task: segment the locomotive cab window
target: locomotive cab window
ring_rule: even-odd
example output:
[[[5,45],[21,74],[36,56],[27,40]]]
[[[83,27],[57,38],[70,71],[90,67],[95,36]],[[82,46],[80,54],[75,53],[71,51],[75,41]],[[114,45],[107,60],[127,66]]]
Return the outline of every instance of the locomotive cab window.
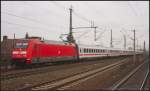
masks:
[[[28,47],[28,43],[16,43],[15,48],[27,48]]]

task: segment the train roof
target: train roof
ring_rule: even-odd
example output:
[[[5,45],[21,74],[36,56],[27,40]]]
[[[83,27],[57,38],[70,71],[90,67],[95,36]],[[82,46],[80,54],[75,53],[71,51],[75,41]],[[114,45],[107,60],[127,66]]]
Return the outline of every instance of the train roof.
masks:
[[[70,46],[75,46],[75,44],[66,42],[53,40],[43,40],[41,41],[47,44],[57,45],[61,45]]]
[[[134,51],[132,50],[125,49],[117,48],[113,48],[107,47],[103,47],[96,45],[86,45],[80,44],[79,47],[82,48],[88,48],[93,49],[91,48],[99,49],[112,50],[116,50],[129,51]]]
[[[61,45],[65,45],[65,43],[61,41],[49,40],[43,40],[44,43],[51,44],[56,44]]]

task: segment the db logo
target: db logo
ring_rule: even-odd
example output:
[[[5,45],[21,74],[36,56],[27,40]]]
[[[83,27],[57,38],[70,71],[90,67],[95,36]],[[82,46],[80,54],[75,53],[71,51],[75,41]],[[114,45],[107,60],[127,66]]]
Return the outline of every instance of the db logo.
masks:
[[[59,50],[58,53],[59,54],[62,52]]]

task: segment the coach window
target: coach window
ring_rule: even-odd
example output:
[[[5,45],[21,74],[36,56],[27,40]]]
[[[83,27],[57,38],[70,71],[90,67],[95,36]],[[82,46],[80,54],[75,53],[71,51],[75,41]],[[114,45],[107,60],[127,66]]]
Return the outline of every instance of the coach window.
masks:
[[[88,49],[86,47],[86,53],[88,53]]]
[[[86,52],[84,47],[84,54]]]
[[[88,49],[86,49],[86,53],[88,53]]]
[[[80,49],[80,54],[81,52],[81,47]]]
[[[86,47],[86,53],[88,53],[88,49]]]

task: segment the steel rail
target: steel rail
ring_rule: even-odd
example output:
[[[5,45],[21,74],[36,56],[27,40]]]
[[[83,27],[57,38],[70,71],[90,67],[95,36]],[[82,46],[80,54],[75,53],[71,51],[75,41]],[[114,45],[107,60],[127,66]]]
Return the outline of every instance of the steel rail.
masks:
[[[132,71],[126,76],[114,85],[110,88],[110,89],[114,91],[115,90],[116,90],[127,81],[130,77],[134,75],[134,73],[135,73],[147,62],[149,61],[146,61],[141,64],[136,68]]]
[[[125,61],[121,60],[123,61],[116,62],[110,65],[100,68],[88,71],[80,74],[74,75],[70,77],[63,79],[52,82],[38,86],[31,88],[31,90],[43,90],[52,89],[56,89],[68,84],[78,81],[83,79],[87,79],[86,78],[96,74],[100,72],[102,72],[106,70],[113,68],[111,67],[115,68],[113,67],[118,66],[124,63],[125,62],[127,61]],[[127,59],[123,59],[125,60]]]
[[[49,71],[49,66],[53,66],[54,65],[50,64],[45,67],[43,67],[43,66],[39,68],[27,69],[19,70],[15,70],[18,72],[11,72],[6,74],[5,72],[5,74],[1,74],[0,79],[1,80],[7,80],[20,77],[24,76],[28,76],[29,75],[43,73]],[[123,56],[123,59],[126,59],[126,57],[124,58]],[[118,58],[121,59],[122,61],[122,58]],[[53,71],[55,71],[54,69]],[[127,56],[127,58],[128,58],[128,57]],[[117,58],[117,60],[118,60],[118,59]]]
[[[140,88],[140,91],[143,90],[145,83],[146,85],[146,81],[148,78],[149,72],[149,68],[147,72],[147,73],[144,79]]]

